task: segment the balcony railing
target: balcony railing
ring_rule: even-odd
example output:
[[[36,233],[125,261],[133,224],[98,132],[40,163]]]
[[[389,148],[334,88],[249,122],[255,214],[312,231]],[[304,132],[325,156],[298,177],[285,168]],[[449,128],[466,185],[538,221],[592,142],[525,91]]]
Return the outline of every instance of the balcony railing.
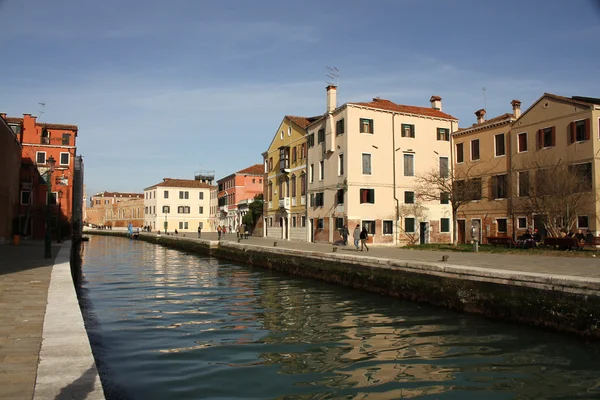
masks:
[[[279,200],[279,206],[280,208],[289,209],[290,207],[290,199],[289,197],[285,197]]]
[[[301,196],[301,205],[306,205],[306,196],[304,195],[305,196]]]

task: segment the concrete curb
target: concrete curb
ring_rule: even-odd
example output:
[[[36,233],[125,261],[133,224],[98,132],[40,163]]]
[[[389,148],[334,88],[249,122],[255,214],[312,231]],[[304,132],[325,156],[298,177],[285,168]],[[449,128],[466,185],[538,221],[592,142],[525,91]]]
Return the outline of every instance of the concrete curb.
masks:
[[[92,353],[71,274],[70,258],[71,242],[65,242],[58,253],[52,270],[48,294],[47,306],[44,320],[41,350],[34,395],[34,400],[57,399],[77,399],[100,400],[105,399],[104,393]]]

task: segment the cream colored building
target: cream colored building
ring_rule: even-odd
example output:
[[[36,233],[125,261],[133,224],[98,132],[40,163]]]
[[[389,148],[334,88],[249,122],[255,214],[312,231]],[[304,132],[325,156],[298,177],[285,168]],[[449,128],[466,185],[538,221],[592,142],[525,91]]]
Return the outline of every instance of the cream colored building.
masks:
[[[341,239],[339,229],[346,223],[350,232],[350,244],[353,230],[356,224],[369,230],[369,242],[377,244],[397,245],[414,241],[421,243],[451,241],[451,205],[432,202],[421,202],[417,195],[417,175],[435,170],[443,169],[444,173],[450,173],[451,159],[450,135],[458,128],[458,120],[450,115],[443,112],[441,98],[437,96],[430,97],[431,107],[423,107],[400,105],[384,99],[376,98],[371,102],[357,103],[347,103],[337,107],[337,87],[328,85],[326,115],[307,126],[308,158],[307,164],[308,205],[308,241],[335,242]]]
[[[210,222],[211,191],[215,187],[207,183],[197,180],[176,179],[164,178],[162,182],[144,189],[144,208],[145,214],[144,225],[150,226],[153,231],[172,232],[176,229],[180,232],[197,232],[199,225],[203,232],[213,231]]]
[[[279,126],[267,151],[263,153],[264,167],[264,181],[263,236],[288,240],[299,240],[303,241],[307,240],[306,221],[306,159],[306,126],[318,117],[309,117],[285,116]]]

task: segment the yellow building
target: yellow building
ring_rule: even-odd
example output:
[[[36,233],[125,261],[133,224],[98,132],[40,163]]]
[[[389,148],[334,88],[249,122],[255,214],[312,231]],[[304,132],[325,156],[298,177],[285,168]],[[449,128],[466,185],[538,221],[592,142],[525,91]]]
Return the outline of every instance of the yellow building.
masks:
[[[263,153],[265,175],[263,181],[265,185],[264,191],[263,236],[288,240],[306,240],[306,162],[307,158],[306,135],[306,127],[319,117],[307,117],[285,116],[277,130],[273,139],[267,151]]]

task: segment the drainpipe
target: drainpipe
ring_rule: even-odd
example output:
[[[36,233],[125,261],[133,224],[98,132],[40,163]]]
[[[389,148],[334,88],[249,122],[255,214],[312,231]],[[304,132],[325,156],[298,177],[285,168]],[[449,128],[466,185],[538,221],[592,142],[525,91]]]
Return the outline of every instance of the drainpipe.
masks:
[[[395,117],[397,114],[393,112],[392,115],[392,130],[393,148],[392,147],[393,154],[393,192],[394,200],[396,204],[396,208],[395,212],[396,216],[395,221],[396,230],[395,241],[396,246],[399,242],[399,228],[398,224],[399,216],[399,201],[397,197],[396,188],[396,157],[395,134]]]

